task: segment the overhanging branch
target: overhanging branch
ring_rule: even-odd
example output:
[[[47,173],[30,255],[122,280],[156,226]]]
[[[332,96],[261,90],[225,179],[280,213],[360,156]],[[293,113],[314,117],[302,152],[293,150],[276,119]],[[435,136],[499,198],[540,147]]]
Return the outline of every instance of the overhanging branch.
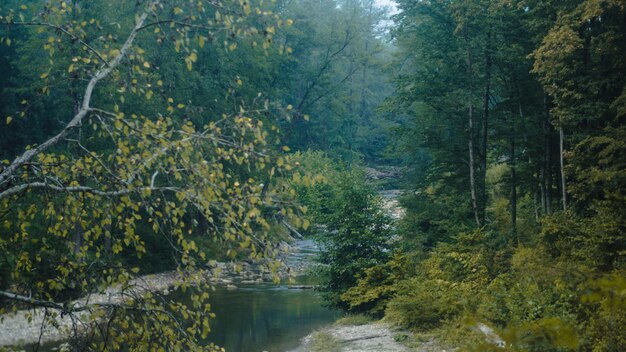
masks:
[[[22,166],[31,160],[33,157],[56,144],[69,134],[74,129],[80,127],[83,120],[90,110],[90,105],[93,92],[97,84],[103,79],[109,76],[127,54],[131,47],[138,33],[143,26],[148,16],[148,10],[156,4],[159,0],[152,0],[147,8],[138,19],[134,28],[129,35],[120,50],[120,53],[110,62],[108,66],[100,69],[96,73],[91,79],[86,87],[80,109],[61,132],[36,147],[26,151],[22,155],[17,157],[11,164],[0,173],[0,187],[5,184],[12,178],[15,171]]]

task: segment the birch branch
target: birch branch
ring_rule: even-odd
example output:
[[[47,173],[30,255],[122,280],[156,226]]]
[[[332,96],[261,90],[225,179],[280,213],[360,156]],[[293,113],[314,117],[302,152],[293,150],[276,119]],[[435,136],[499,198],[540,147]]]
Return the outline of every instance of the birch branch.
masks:
[[[92,95],[96,86],[100,81],[109,76],[127,54],[131,47],[138,33],[143,26],[148,16],[148,10],[156,4],[159,0],[153,0],[138,19],[134,28],[128,36],[119,53],[107,66],[100,69],[96,73],[91,79],[86,87],[80,109],[63,130],[56,135],[36,147],[26,151],[22,155],[17,157],[9,166],[0,173],[0,187],[8,182],[12,177],[15,171],[22,166],[30,161],[33,157],[56,144],[69,134],[74,129],[80,127],[82,121],[89,112]]]

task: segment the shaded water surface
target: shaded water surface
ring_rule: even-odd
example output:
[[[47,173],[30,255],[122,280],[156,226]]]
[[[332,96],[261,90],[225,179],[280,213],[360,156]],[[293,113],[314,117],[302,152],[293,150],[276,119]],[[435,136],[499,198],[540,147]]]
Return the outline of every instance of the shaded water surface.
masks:
[[[316,329],[333,322],[338,316],[338,312],[323,307],[320,297],[313,290],[297,290],[268,285],[264,286],[259,285],[252,287],[245,287],[234,290],[219,288],[210,296],[213,310],[217,317],[213,322],[209,340],[223,347],[228,351],[238,352],[249,351],[285,351],[297,347],[300,339]]]
[[[340,316],[339,312],[324,307],[318,293],[310,289],[289,289],[285,286],[266,284],[257,284],[248,286],[242,286],[232,290],[219,286],[209,293],[212,311],[217,317],[211,321],[211,332],[206,343],[213,343],[225,348],[227,352],[281,352],[293,349],[300,345],[300,339],[315,330],[333,322]],[[312,240],[301,240],[294,243],[295,251],[286,258],[286,264],[293,268],[306,268],[319,250]],[[173,300],[190,303],[190,292],[175,291],[170,295]],[[54,351],[59,342],[45,345],[38,351]],[[301,277],[297,280],[301,283],[312,283],[305,277]]]

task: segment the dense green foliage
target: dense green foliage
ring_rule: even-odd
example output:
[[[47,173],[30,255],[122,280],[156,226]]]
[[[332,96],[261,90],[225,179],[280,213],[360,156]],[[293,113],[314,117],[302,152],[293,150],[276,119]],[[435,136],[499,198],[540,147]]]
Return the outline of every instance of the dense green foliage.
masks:
[[[461,349],[476,350],[613,352],[626,349],[626,4],[621,0],[399,0],[393,28],[384,28],[386,15],[372,0],[265,1],[229,0],[110,0],[5,0],[0,8],[0,312],[40,307],[49,326],[66,316],[74,317],[72,341],[74,349],[184,350],[215,349],[198,343],[208,333],[212,316],[204,274],[216,261],[258,261],[276,273],[278,245],[288,234],[314,236],[321,245],[321,289],[330,305],[387,319],[416,330],[442,329],[451,335],[472,336]],[[362,164],[403,163],[403,219],[391,222],[373,185],[396,181],[367,182]],[[186,305],[141,287],[141,275],[174,269],[181,279],[176,286],[196,292]],[[116,285],[124,299],[88,304],[75,299],[104,291]],[[475,330],[480,323],[493,327],[505,344],[499,348]]]
[[[321,291],[330,305],[348,310],[362,310],[364,307],[356,307],[348,304],[342,295],[351,287],[355,285],[359,277],[363,276],[368,269],[385,262],[389,257],[393,245],[391,220],[382,207],[380,198],[376,194],[373,188],[366,183],[362,169],[355,166],[349,168],[332,160],[318,152],[308,152],[295,157],[304,169],[322,175],[322,182],[311,186],[304,186],[297,188],[298,198],[308,208],[311,221],[317,225],[310,230],[322,248],[318,260],[322,265],[317,273],[322,279]]]
[[[0,313],[39,306],[44,318],[42,329],[68,317],[72,347],[76,349],[186,350],[215,348],[197,343],[210,331],[209,283],[203,277],[215,261],[258,261],[274,273],[281,264],[275,257],[288,229],[308,228],[303,208],[296,204],[295,187],[316,185],[316,177],[300,174],[288,151],[313,147],[356,160],[381,154],[386,142],[373,118],[375,107],[391,89],[383,72],[383,59],[389,52],[376,25],[385,14],[370,2],[346,1],[293,2],[289,1],[167,1],[8,0],[0,4],[0,160]],[[145,287],[141,275],[175,269],[179,277],[174,286],[195,289],[190,303],[171,302],[160,292]],[[120,296],[86,303],[75,299],[103,292],[114,285]],[[377,136],[378,144],[369,144],[370,136]]]
[[[618,351],[626,349],[624,294],[626,226],[624,189],[626,185],[624,98],[626,86],[626,8],[622,1],[434,1],[398,1],[401,11],[396,17],[394,35],[404,67],[397,77],[397,91],[386,103],[386,107],[397,114],[398,151],[409,166],[403,203],[408,213],[399,225],[405,249],[387,263],[368,269],[364,278],[344,295],[353,306],[375,301],[373,313],[384,311],[388,319],[416,329],[445,328],[468,336],[479,322],[494,327],[505,343],[504,351]],[[466,350],[502,350],[483,337],[484,343],[466,338]]]

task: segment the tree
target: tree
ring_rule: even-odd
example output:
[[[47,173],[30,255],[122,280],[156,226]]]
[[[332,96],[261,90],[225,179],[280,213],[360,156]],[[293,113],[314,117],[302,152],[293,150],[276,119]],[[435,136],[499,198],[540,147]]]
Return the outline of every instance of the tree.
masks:
[[[291,106],[291,116],[283,123],[282,128],[286,133],[286,142],[295,149],[304,150],[310,148],[321,149],[335,155],[339,155],[347,159],[357,159],[360,155],[380,153],[384,145],[371,146],[370,139],[376,139],[383,145],[385,137],[376,129],[378,120],[373,118],[375,108],[390,92],[382,58],[389,52],[389,46],[384,45],[382,33],[377,25],[384,17],[384,12],[373,6],[372,1],[345,1],[326,0],[310,2],[289,2],[283,10],[289,18],[294,18],[294,24],[276,39],[294,52],[280,66],[283,87],[281,98],[287,106]]]
[[[37,306],[45,311],[42,327],[70,317],[70,331],[74,342],[81,340],[90,349],[160,350],[203,349],[197,342],[210,331],[207,283],[202,274],[212,259],[198,242],[204,237],[220,243],[226,257],[272,258],[276,252],[267,230],[278,214],[298,225],[297,211],[291,207],[289,192],[277,178],[293,168],[288,159],[274,151],[264,122],[266,111],[261,102],[239,103],[234,111],[206,111],[213,115],[198,122],[191,118],[199,107],[166,95],[175,88],[161,78],[165,66],[155,58],[162,47],[173,48],[177,61],[191,73],[206,42],[219,41],[233,51],[239,37],[255,38],[269,51],[272,35],[283,22],[268,11],[244,1],[221,2],[205,1],[175,2],[154,0],[132,3],[120,0],[102,3],[75,1],[21,5],[1,16],[3,43],[42,58],[47,67],[26,67],[43,82],[33,96],[49,103],[48,95],[62,96],[67,81],[79,103],[74,110],[67,104],[51,105],[50,112],[61,118],[62,123],[41,134],[41,140],[7,155],[0,170],[0,247],[4,255],[0,262],[9,274],[0,282],[1,312]],[[157,236],[169,245],[180,279],[176,287],[184,289],[197,285],[191,303],[172,302],[142,284],[140,269],[128,258],[150,256],[147,239]],[[5,117],[5,129],[28,125],[29,109],[19,109],[15,115]],[[112,299],[90,301],[93,294],[113,286],[118,290]],[[39,40],[43,50],[27,46]],[[109,20],[116,13],[117,24]]]
[[[346,310],[351,310],[350,304],[340,296],[356,284],[358,279],[364,275],[367,269],[383,263],[390,257],[393,244],[391,220],[382,208],[381,200],[366,183],[363,172],[357,168],[349,169],[334,162],[318,153],[305,153],[299,158],[305,168],[314,172],[323,171],[324,181],[311,187],[298,187],[298,197],[309,207],[313,222],[321,226],[313,233],[321,248],[319,261],[322,265],[320,272],[322,280],[321,289],[328,304]]]

